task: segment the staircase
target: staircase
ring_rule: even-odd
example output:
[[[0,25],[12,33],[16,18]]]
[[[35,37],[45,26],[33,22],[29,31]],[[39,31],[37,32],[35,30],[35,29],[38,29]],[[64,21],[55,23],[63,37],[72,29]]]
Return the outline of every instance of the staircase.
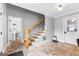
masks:
[[[35,34],[30,36],[30,39],[29,39],[31,43],[30,47],[36,45],[36,43],[38,43],[42,41],[43,41],[43,32],[39,32]]]
[[[32,26],[32,27],[28,28],[28,30],[24,30],[29,32],[29,34],[26,34],[26,39],[27,39],[27,41],[25,40],[25,44],[27,47],[32,45],[41,40],[40,39],[43,39],[42,35],[43,35],[43,32],[38,32],[32,35],[30,35],[30,33],[32,32],[33,29],[34,29],[41,24],[44,23],[44,18],[41,18],[41,21],[40,22],[38,22]],[[30,35],[30,37],[29,38],[27,38],[28,35]],[[42,27],[39,27],[42,28]],[[27,41],[28,41],[28,42]],[[26,42],[27,42],[27,43]]]
[[[16,41],[12,41],[10,44],[10,45],[7,46],[5,53],[7,55],[14,53],[16,50],[21,48],[21,47],[25,44],[20,41],[22,40],[14,40]]]
[[[31,27],[30,30],[31,31],[38,26],[44,22],[44,21],[43,17],[40,22],[38,22]]]
[[[14,41],[12,41],[11,44],[8,45],[5,52],[6,52],[7,55],[12,53],[18,49],[26,43],[23,43],[19,40],[20,41],[16,40]],[[41,40],[43,40],[43,36],[42,38],[43,32],[38,32],[33,35],[30,35],[29,42],[30,44],[28,45],[32,46],[36,43],[40,41]],[[29,33],[35,28],[44,22],[44,21],[43,17],[40,22],[38,22],[31,27],[29,29]],[[25,31],[26,31],[26,30],[25,29]]]

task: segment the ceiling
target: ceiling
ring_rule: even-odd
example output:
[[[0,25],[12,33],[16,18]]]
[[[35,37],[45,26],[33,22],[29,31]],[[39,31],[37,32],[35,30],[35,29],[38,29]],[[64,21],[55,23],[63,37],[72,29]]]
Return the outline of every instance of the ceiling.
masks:
[[[15,5],[23,8],[37,12],[51,17],[58,18],[56,17],[66,16],[72,14],[78,13],[79,11],[79,3],[64,3],[62,4],[64,7],[62,11],[58,11],[57,9],[57,5],[59,5],[59,2],[58,4],[56,3],[12,3],[10,4]]]

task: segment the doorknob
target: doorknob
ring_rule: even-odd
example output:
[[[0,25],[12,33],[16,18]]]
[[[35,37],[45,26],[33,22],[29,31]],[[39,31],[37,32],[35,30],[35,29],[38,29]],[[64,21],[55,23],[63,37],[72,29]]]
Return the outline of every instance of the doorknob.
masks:
[[[66,34],[66,30],[64,33]]]
[[[2,15],[2,12],[0,12],[0,15]]]
[[[0,32],[0,35],[2,35],[2,32]]]

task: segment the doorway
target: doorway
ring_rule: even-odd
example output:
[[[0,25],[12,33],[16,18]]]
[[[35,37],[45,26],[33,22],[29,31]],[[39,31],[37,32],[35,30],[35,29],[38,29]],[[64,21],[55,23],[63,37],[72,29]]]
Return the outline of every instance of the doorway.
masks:
[[[17,39],[22,39],[22,19],[18,17],[8,16],[8,43],[11,41],[15,41]]]

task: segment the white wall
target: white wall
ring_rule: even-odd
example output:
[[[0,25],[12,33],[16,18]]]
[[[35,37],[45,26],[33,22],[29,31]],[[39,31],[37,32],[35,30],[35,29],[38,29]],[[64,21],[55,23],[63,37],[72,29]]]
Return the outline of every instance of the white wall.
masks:
[[[55,19],[48,16],[45,16],[45,22],[46,32],[45,33],[47,41],[48,40],[53,40],[54,32],[54,23]]]

